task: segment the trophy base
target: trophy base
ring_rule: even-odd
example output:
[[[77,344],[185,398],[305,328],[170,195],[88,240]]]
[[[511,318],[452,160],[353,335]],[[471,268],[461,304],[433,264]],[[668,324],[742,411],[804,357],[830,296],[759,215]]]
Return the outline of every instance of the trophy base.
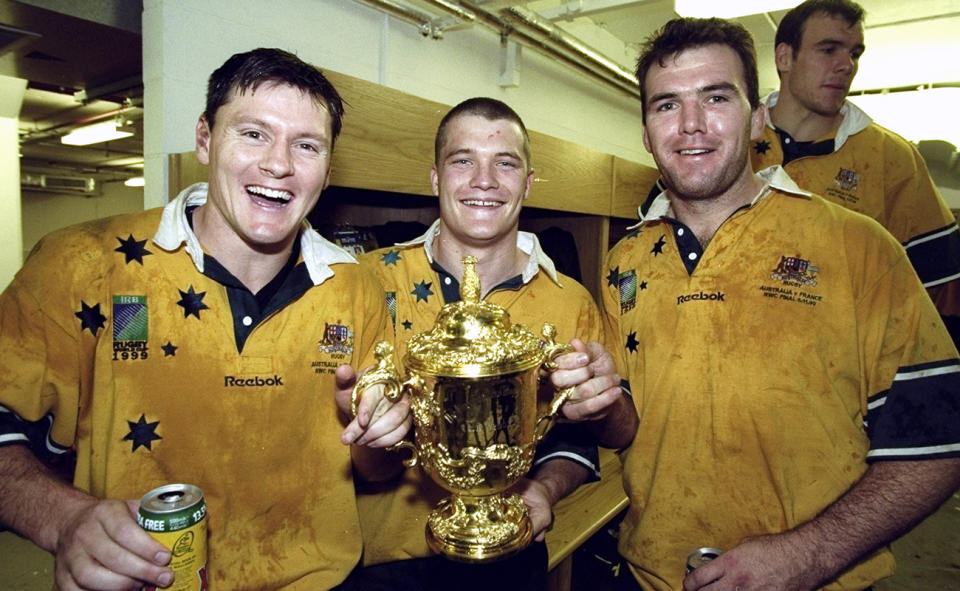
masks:
[[[508,557],[526,548],[532,539],[532,525],[527,513],[527,509],[521,498],[517,494],[497,495],[479,497],[459,495],[441,501],[429,516],[426,528],[426,539],[430,548],[450,559],[462,562],[488,562]]]

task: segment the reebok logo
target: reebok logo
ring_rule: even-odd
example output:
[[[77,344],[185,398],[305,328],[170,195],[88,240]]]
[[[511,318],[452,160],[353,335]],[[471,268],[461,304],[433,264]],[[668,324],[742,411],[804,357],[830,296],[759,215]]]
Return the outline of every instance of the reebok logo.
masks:
[[[273,377],[264,379],[258,376],[250,378],[239,378],[235,376],[224,376],[224,387],[252,387],[275,386],[283,386],[282,377],[275,374]]]
[[[725,295],[723,292],[707,293],[702,291],[693,294],[681,295],[677,297],[677,305],[696,300],[725,301]]]

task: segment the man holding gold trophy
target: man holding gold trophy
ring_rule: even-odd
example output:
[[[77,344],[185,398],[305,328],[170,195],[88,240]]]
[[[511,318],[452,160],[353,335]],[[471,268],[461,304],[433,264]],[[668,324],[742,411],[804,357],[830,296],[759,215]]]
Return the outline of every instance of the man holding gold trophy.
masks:
[[[437,132],[431,182],[440,204],[440,218],[420,238],[361,256],[380,278],[394,317],[399,359],[415,366],[435,385],[425,399],[460,397],[462,413],[442,409],[432,431],[450,422],[472,422],[470,426],[451,425],[449,432],[470,430],[476,447],[464,448],[467,455],[482,447],[532,450],[552,418],[541,410],[553,400],[551,411],[565,419],[539,449],[530,474],[517,474],[512,491],[520,495],[524,522],[520,540],[478,549],[441,530],[456,528],[453,505],[460,502],[458,495],[430,517],[429,546],[424,531],[431,509],[449,493],[419,469],[405,471],[399,479],[358,494],[364,540],[363,566],[347,581],[365,589],[411,589],[482,588],[495,584],[530,590],[544,586],[546,574],[546,548],[539,542],[526,547],[528,538],[541,542],[552,522],[552,505],[599,472],[595,445],[617,448],[630,444],[638,421],[630,400],[624,395],[611,357],[603,347],[602,318],[590,294],[579,283],[557,271],[533,234],[518,231],[519,214],[533,182],[528,134],[519,116],[506,104],[490,98],[473,98],[448,111]],[[445,456],[448,447],[458,447],[449,436],[439,447],[445,455],[431,464],[430,443],[423,442],[426,418],[418,419],[417,450],[425,469],[448,490],[472,487],[463,483],[484,466],[483,486],[492,487],[491,465],[498,463],[488,457],[478,465]],[[539,411],[519,398],[501,396],[501,389],[513,390],[512,377],[492,376],[488,386],[476,386],[475,376],[489,368],[473,361],[499,355],[505,358],[501,366],[530,368],[534,392],[541,359],[552,357],[550,378],[541,379]],[[464,344],[463,333],[499,334],[508,344],[481,345],[482,338],[466,343],[473,351],[468,362],[456,362],[462,351],[425,352],[456,341]],[[540,414],[535,431],[522,445],[515,441],[511,425]],[[510,522],[512,518],[491,509],[468,507],[465,513],[499,513],[491,519]],[[546,347],[530,333],[540,333],[545,322],[556,326],[545,329]],[[516,472],[515,464],[504,462],[502,472]],[[471,395],[470,387],[498,390]],[[454,560],[433,556],[431,546]],[[353,375],[340,374],[344,385],[351,382]],[[416,374],[407,384],[424,381]],[[450,414],[484,416],[451,418]],[[486,405],[488,399],[508,401]],[[457,477],[445,474],[460,469]],[[534,430],[518,426],[517,432]]]

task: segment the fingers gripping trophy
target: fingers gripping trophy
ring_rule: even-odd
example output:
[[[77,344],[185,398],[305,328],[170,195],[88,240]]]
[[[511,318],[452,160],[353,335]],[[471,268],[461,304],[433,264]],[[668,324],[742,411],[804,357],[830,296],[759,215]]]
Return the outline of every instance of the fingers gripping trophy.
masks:
[[[426,539],[432,549],[458,561],[477,562],[503,558],[525,548],[532,538],[532,525],[520,495],[505,492],[531,469],[536,446],[552,425],[561,405],[571,396],[573,387],[557,392],[545,412],[538,417],[538,390],[541,371],[556,369],[553,360],[570,346],[556,343],[554,326],[544,323],[542,340],[520,325],[511,325],[506,309],[480,300],[481,286],[475,269],[476,257],[464,257],[464,273],[461,283],[461,301],[445,305],[431,330],[411,337],[403,364],[408,377],[402,382],[392,359],[392,347],[384,341],[377,346],[378,367],[362,376],[353,390],[354,414],[361,391],[374,384],[384,383],[392,400],[408,391],[415,427],[415,443],[402,442],[396,446],[410,449],[414,455],[404,462],[409,468],[419,463],[425,472],[452,495],[440,502],[427,518]]]

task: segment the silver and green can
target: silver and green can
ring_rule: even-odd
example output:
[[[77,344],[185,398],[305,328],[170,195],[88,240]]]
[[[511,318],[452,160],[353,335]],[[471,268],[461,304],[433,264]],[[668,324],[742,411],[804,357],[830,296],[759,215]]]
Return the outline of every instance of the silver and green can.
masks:
[[[152,490],[142,497],[138,512],[138,524],[171,551],[170,567],[174,573],[174,581],[167,591],[205,591],[208,587],[206,578],[207,539],[206,506],[202,491],[196,486],[185,484],[169,484]]]
[[[707,547],[703,547],[693,551],[688,555],[686,563],[686,573],[689,574],[702,565],[720,556],[723,552],[719,549]]]

